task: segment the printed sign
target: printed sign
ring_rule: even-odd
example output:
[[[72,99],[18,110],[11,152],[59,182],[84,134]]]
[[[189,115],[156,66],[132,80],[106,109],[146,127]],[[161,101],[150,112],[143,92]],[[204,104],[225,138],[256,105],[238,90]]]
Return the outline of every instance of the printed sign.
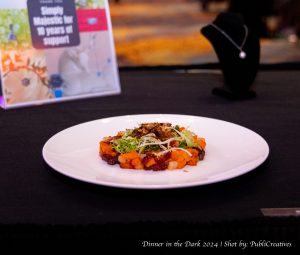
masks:
[[[119,80],[107,0],[0,0],[0,56],[2,97],[0,95],[0,103],[2,107],[9,108],[75,99],[116,94],[121,92]]]
[[[32,41],[34,47],[38,49],[43,49],[59,47],[78,46],[80,42],[76,12],[75,3],[74,1],[70,1],[44,0],[29,0],[28,3],[28,10]]]

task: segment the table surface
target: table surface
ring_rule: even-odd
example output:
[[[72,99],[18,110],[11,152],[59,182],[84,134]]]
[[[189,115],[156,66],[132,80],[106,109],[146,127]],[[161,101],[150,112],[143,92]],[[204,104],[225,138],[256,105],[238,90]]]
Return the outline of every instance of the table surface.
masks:
[[[126,223],[145,221],[178,221],[203,223],[250,219],[256,217],[262,217],[260,208],[285,207],[300,207],[300,159],[299,155],[300,95],[300,71],[292,71],[260,72],[255,82],[255,88],[257,95],[256,99],[231,101],[211,94],[212,89],[222,85],[222,75],[215,73],[196,73],[165,71],[121,71],[122,95],[96,98],[27,108],[8,110],[0,110],[0,159],[1,163],[0,178],[0,224],[83,224]],[[254,171],[234,179],[210,185],[183,189],[167,190],[130,190],[106,187],[81,182],[64,176],[51,169],[44,161],[41,154],[43,145],[51,136],[64,129],[77,124],[106,117],[133,114],[145,114],[148,113],[165,113],[194,115],[220,119],[239,124],[253,130],[265,138],[271,148],[268,160]]]

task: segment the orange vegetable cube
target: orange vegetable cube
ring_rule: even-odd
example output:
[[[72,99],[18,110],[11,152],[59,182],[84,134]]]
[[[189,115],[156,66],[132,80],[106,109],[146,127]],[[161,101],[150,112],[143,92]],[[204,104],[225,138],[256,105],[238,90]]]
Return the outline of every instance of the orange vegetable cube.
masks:
[[[122,168],[129,169],[143,169],[143,166],[141,158],[140,158],[138,153],[135,151],[131,151],[133,152],[130,152],[119,155],[118,159],[120,163],[120,167]]]

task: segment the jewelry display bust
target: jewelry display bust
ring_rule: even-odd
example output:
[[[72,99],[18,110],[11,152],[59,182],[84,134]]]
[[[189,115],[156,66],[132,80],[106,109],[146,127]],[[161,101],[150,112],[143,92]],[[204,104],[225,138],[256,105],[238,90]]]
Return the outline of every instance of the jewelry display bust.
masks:
[[[214,21],[201,29],[201,33],[210,41],[216,53],[220,63],[224,78],[224,88],[214,88],[213,93],[227,97],[234,98],[248,98],[255,97],[255,92],[250,89],[256,77],[259,66],[260,54],[260,50],[259,37],[251,32],[245,24],[239,15],[231,13],[220,13]]]

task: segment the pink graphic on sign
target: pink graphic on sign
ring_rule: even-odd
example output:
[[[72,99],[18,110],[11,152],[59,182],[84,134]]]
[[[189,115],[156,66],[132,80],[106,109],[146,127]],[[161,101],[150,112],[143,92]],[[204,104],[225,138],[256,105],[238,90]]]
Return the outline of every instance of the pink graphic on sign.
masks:
[[[105,9],[93,9],[83,10],[79,9],[78,11],[77,9],[77,15],[79,30],[81,32],[104,31],[107,31],[108,29],[107,19]]]

